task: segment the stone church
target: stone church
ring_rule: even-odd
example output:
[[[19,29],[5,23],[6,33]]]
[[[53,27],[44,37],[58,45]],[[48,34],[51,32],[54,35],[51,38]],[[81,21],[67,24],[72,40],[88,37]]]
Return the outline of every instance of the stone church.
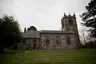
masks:
[[[70,14],[68,15],[64,14],[64,15],[61,19],[61,30],[46,30],[36,31],[30,30],[32,31],[27,31],[24,33],[22,35],[23,38],[22,43],[26,45],[24,48],[27,49],[77,49],[80,43],[79,38],[78,31],[77,27],[76,18],[75,14],[71,15]]]

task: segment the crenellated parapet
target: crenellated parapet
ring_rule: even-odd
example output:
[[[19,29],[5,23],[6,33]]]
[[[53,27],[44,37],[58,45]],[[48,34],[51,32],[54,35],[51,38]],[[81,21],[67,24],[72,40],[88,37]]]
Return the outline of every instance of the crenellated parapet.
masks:
[[[76,23],[76,16],[74,12],[72,16],[69,12],[69,15],[66,15],[64,12],[64,15],[61,19],[61,25],[62,31],[74,31],[76,29],[74,29],[77,24]]]

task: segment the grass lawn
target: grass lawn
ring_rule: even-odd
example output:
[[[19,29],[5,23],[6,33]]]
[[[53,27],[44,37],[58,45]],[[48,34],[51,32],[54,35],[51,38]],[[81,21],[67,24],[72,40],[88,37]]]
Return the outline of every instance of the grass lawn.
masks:
[[[0,54],[0,64],[96,64],[96,49],[80,49],[76,50],[28,50],[30,51],[26,50],[25,51],[23,50],[16,50],[14,51],[12,50],[6,52],[8,53]]]

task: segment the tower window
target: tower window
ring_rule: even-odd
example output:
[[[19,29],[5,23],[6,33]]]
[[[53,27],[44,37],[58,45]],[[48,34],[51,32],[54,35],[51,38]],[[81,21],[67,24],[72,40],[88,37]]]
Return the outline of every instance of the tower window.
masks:
[[[73,25],[73,23],[72,19],[69,19],[69,25]]]

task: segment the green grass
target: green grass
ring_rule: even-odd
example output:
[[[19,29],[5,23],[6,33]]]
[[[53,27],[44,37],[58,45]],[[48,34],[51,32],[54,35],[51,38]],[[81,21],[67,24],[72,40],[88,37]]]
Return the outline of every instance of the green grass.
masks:
[[[77,50],[33,50],[30,52],[25,53],[25,51],[23,50],[18,50],[12,51],[14,50],[7,51],[7,53],[3,54],[0,55],[0,64],[96,64],[96,49],[81,49]]]

